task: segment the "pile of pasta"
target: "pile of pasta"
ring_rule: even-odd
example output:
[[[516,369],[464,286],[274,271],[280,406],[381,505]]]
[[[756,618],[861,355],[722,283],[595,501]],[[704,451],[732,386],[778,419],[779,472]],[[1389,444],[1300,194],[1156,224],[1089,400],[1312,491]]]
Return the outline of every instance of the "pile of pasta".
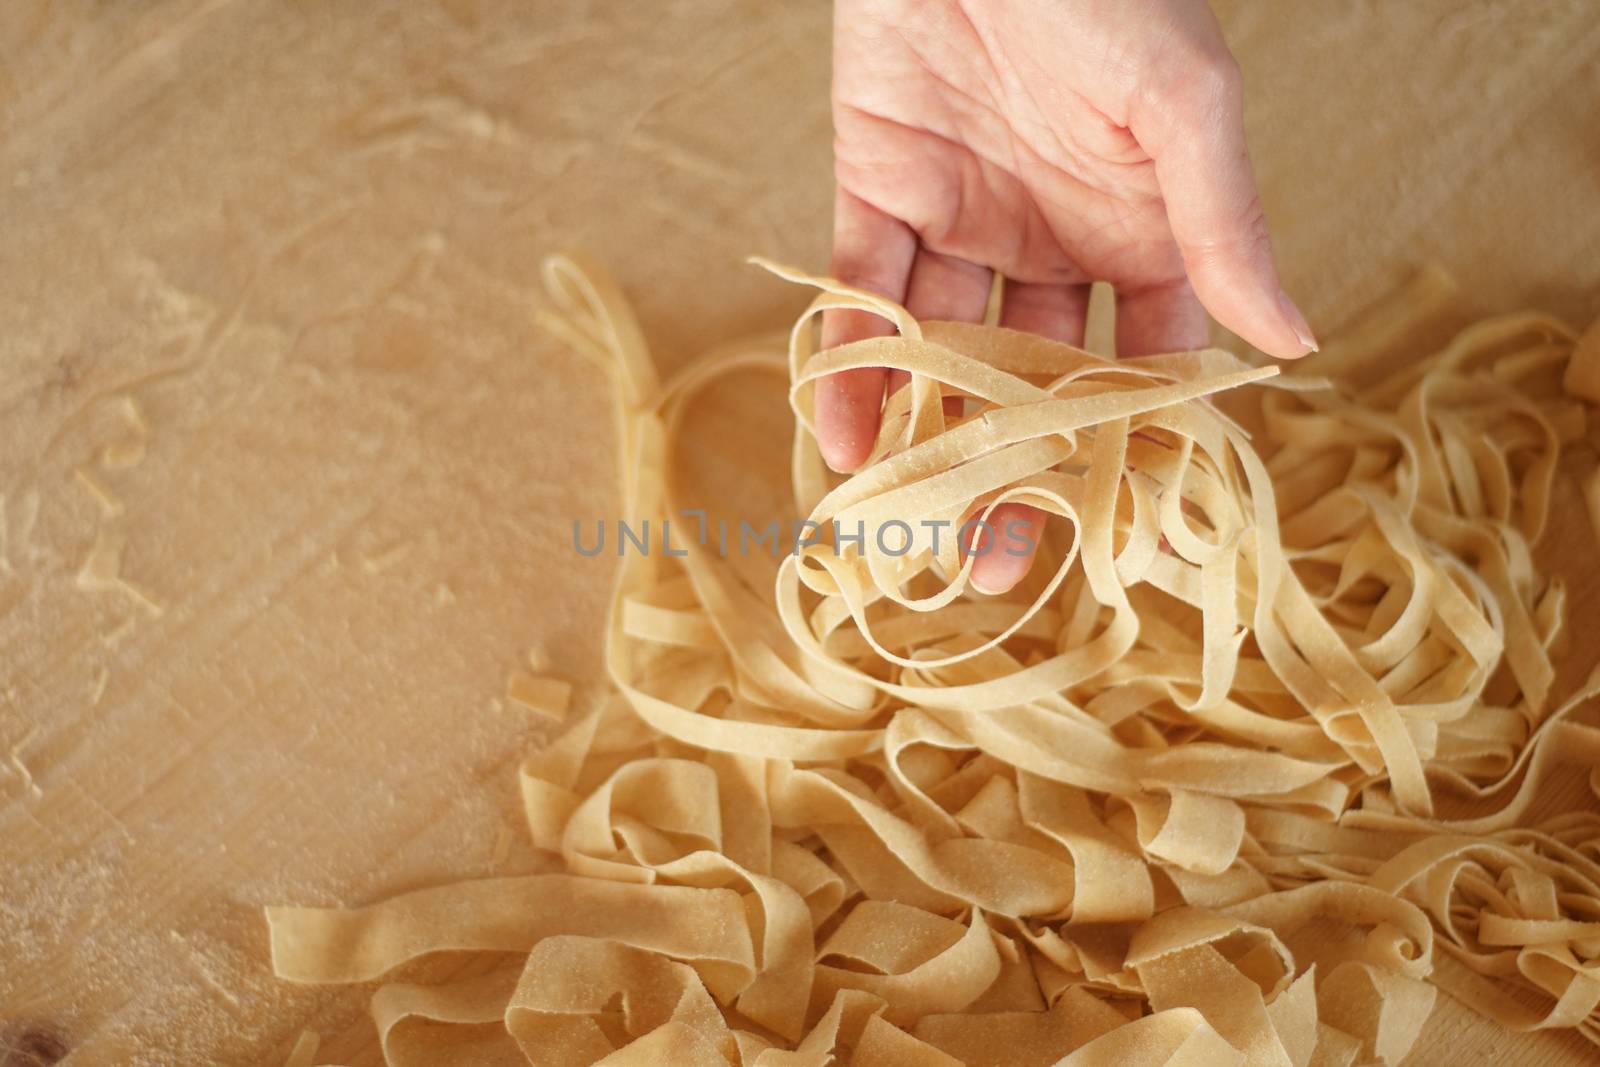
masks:
[[[551,328],[615,376],[625,519],[636,526],[686,509],[672,461],[693,398],[725,374],[766,370],[788,377],[795,420],[794,505],[823,534],[761,565],[689,540],[686,555],[630,553],[621,558],[605,647],[613,687],[519,770],[528,831],[552,871],[440,885],[355,909],[268,908],[275,971],[293,982],[363,983],[430,954],[468,951],[484,962],[442,982],[389,981],[371,1003],[388,1063],[800,1067],[1398,1064],[1414,1045],[1441,989],[1512,1029],[1571,1028],[1600,1043],[1600,674],[1561,681],[1554,665],[1567,592],[1532,562],[1552,505],[1562,447],[1587,440],[1586,400],[1600,399],[1600,342],[1535,313],[1485,320],[1424,359],[1385,356],[1439,293],[1433,274],[1378,310],[1343,346],[1284,375],[1218,349],[1115,360],[1109,306],[1097,296],[1083,349],[987,324],[921,322],[874,294],[766,263],[819,294],[786,339],[726,347],[663,382],[625,300],[604,273],[563,256],[546,263]],[[848,479],[826,473],[811,437],[815,382],[854,366],[905,370],[910,382],[888,398],[873,460]],[[1007,596],[980,595],[952,530],[1010,500],[1047,512],[1045,543],[1031,579]],[[818,352],[817,317],[840,308],[881,315],[895,333]],[[1544,793],[1575,779],[1576,810],[1545,812]],[[1322,370],[1379,372],[1361,388],[1312,376]]]

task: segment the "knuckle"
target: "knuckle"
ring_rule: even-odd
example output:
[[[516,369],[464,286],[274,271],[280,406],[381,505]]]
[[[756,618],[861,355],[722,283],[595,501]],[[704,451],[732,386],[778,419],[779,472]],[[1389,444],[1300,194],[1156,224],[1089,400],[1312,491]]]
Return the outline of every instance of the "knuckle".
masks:
[[[1213,99],[1228,105],[1242,104],[1244,89],[1242,71],[1236,59],[1230,54],[1225,52],[1212,58],[1205,64],[1201,79],[1206,93]]]
[[[1242,72],[1235,58],[1224,49],[1204,49],[1191,52],[1179,61],[1165,65],[1154,94],[1169,111],[1192,114],[1202,112],[1214,115],[1236,114],[1242,111],[1244,90]]]

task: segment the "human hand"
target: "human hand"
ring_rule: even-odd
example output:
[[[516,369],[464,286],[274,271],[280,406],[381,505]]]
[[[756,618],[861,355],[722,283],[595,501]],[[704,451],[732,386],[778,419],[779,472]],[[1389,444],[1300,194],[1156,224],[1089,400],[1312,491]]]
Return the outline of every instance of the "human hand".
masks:
[[[1134,355],[1198,347],[1207,337],[1206,311],[1253,345],[1279,358],[1298,358],[1316,347],[1306,321],[1280,286],[1244,140],[1240,73],[1204,0],[836,0],[833,103],[837,181],[832,272],[839,279],[898,301],[917,318],[980,321],[996,270],[1006,277],[1001,325],[1081,344],[1089,282],[1106,279],[1117,289],[1117,350]],[[869,457],[885,392],[904,384],[880,368],[835,373],[817,384],[815,418],[820,450],[834,470],[852,471]],[[1007,502],[990,517],[996,535],[973,562],[972,583],[983,592],[1001,593],[1023,579],[1044,528],[1042,512]],[[833,312],[824,320],[823,343],[828,347],[887,332],[888,323],[865,312]]]

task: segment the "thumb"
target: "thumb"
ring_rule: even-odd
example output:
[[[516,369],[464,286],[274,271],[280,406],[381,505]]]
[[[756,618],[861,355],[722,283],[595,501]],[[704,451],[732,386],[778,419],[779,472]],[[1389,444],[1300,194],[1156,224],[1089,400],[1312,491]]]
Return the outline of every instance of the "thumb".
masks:
[[[1169,222],[1191,285],[1203,305],[1218,321],[1261,350],[1278,358],[1298,358],[1318,348],[1306,320],[1282,288],[1273,259],[1266,223],[1245,143],[1242,109],[1242,85],[1237,65],[1225,51],[1199,62],[1199,69],[1146,96],[1133,132],[1154,163]]]

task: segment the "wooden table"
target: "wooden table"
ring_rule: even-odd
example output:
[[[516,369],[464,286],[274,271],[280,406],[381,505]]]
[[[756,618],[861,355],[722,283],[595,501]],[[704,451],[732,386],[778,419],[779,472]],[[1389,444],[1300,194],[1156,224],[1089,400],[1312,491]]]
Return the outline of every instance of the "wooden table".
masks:
[[[323,1058],[359,1065],[378,1061],[363,990],[289,988],[269,976],[262,903],[348,903],[528,862],[520,846],[499,856],[513,817],[511,767],[543,727],[500,695],[530,655],[594,683],[609,567],[568,553],[571,518],[613,513],[615,460],[604,376],[534,328],[535,267],[546,250],[577,244],[616,269],[669,368],[715,340],[783,323],[804,297],[740,264],[753,250],[818,267],[826,263],[829,175],[827,4],[728,0],[516,4],[494,0],[238,3],[172,0],[133,4],[7,0],[0,12],[0,1034],[80,1064],[278,1063],[302,1027],[324,1032]],[[1433,259],[1452,269],[1481,312],[1533,304],[1586,322],[1600,292],[1600,24],[1579,0],[1502,5],[1236,2],[1223,13],[1247,75],[1251,140],[1288,284],[1323,331]],[[1561,1035],[1514,1041],[1448,1002],[1438,1009],[1415,1063],[1589,1063],[1587,1047]],[[1592,576],[1594,546],[1576,531],[1570,544]],[[1600,611],[1589,587],[1574,610]]]

